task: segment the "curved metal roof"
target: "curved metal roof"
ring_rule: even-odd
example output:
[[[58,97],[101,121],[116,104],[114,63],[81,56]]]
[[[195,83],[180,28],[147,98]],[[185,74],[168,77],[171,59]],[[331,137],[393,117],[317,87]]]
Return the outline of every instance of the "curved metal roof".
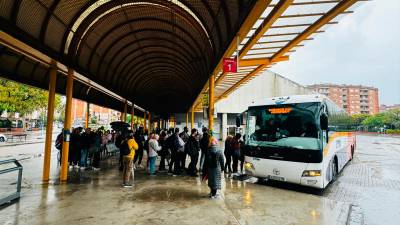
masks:
[[[247,15],[257,0],[198,0],[194,1],[188,0],[98,0],[3,0],[0,4],[0,26],[5,32],[39,50],[50,57],[74,69],[81,74],[121,96],[142,106],[151,111],[160,112],[185,112],[192,104],[214,68],[233,39]],[[40,87],[47,87],[46,79],[41,78],[36,69],[22,73],[17,71],[20,66],[11,67],[2,63],[2,76]],[[92,102],[110,106],[104,95],[93,93]],[[77,90],[74,96],[83,99],[87,98],[86,92]],[[9,51],[4,46],[1,52],[3,57],[10,57]],[[21,57],[15,60],[25,62],[26,57],[14,53],[13,57]]]

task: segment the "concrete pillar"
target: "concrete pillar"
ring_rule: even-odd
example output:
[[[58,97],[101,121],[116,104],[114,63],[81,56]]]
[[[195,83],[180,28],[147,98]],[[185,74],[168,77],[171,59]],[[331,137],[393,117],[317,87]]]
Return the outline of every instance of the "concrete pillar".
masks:
[[[67,181],[68,173],[68,163],[69,147],[69,143],[71,128],[71,110],[72,102],[73,82],[74,72],[70,67],[68,70],[67,80],[66,93],[66,99],[65,118],[63,134],[64,132],[64,139],[62,149],[61,169],[60,180],[61,182],[65,182]]]
[[[52,142],[53,120],[55,104],[55,92],[57,76],[57,67],[55,62],[54,62],[50,69],[50,78],[49,89],[48,100],[47,121],[46,132],[45,145],[44,154],[43,175],[43,182],[49,182],[50,168],[51,152]]]
[[[223,113],[222,116],[222,131],[221,129],[222,136],[222,140],[225,141],[227,137],[227,127],[228,129],[227,122],[227,113]]]

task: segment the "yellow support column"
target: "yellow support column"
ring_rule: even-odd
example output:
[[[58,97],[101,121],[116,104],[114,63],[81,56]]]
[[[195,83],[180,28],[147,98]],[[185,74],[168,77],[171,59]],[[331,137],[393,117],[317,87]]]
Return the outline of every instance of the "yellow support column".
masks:
[[[212,130],[213,130],[214,120],[214,90],[215,76],[214,74],[210,76],[209,81],[209,116],[209,129]]]
[[[134,130],[134,105],[132,102],[131,113],[131,129]]]
[[[45,147],[44,155],[43,174],[43,182],[47,182],[49,181],[50,169],[51,151],[52,141],[53,119],[55,104],[55,93],[57,74],[57,68],[56,63],[53,63],[52,67],[51,65],[50,76],[49,90],[48,99],[47,122],[46,130]]]
[[[146,114],[148,113],[144,112],[144,130],[148,129],[147,128]]]
[[[61,182],[65,182],[67,181],[68,173],[68,166],[69,144],[70,135],[71,123],[71,114],[72,100],[73,84],[74,72],[73,70],[69,68],[68,71],[67,79],[66,94],[66,101],[65,116],[64,129],[63,131],[64,135],[64,139],[62,147],[61,169],[60,180]]]
[[[191,129],[195,128],[194,127],[194,118],[195,120],[194,115],[194,106],[192,106],[191,111]]]
[[[151,114],[149,111],[148,116],[148,121],[149,125],[148,123],[149,129],[149,133],[151,133],[153,127],[152,124],[151,118]]]
[[[189,112],[187,112],[186,115],[186,127],[189,128],[189,118],[188,120],[189,116]]]
[[[86,117],[85,128],[88,128],[89,126],[90,109],[90,104],[91,103],[87,102],[86,107]]]
[[[125,101],[124,110],[123,118],[123,122],[126,122],[127,120],[127,101]]]

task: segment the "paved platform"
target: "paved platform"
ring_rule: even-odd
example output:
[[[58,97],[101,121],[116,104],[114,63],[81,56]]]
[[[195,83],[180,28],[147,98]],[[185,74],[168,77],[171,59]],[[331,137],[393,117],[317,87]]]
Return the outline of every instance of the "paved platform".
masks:
[[[173,177],[163,174],[150,178],[142,169],[136,172],[135,186],[131,188],[121,188],[121,174],[117,169],[116,158],[102,161],[102,170],[81,172],[77,170],[71,171],[71,182],[67,185],[52,183],[48,185],[41,185],[40,180],[42,157],[37,157],[36,151],[31,150],[32,157],[22,161],[25,167],[23,189],[23,196],[20,201],[0,209],[0,224],[171,224],[330,224],[397,224],[400,218],[400,139],[383,137],[359,136],[356,156],[354,160],[348,164],[336,182],[328,187],[323,193],[298,186],[272,182],[260,183],[253,179],[241,181],[224,177],[221,199],[211,200],[206,197],[209,191],[206,183],[201,182],[199,178],[187,177]],[[52,177],[56,179],[58,172],[53,164]]]

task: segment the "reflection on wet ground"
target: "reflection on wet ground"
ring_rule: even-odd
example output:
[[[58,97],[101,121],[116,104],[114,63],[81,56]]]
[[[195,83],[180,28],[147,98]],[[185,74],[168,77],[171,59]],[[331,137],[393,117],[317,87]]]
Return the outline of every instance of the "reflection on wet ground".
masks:
[[[101,171],[81,171],[77,169],[70,170],[69,185],[62,185],[57,182],[41,185],[40,180],[42,159],[40,157],[24,160],[24,183],[22,199],[0,210],[0,224],[172,224],[396,224],[400,219],[400,145],[400,139],[362,136],[358,138],[358,147],[355,159],[347,166],[336,182],[330,185],[324,192],[297,185],[267,181],[251,178],[244,181],[224,177],[222,194],[218,200],[210,200],[207,196],[209,192],[207,185],[198,178],[182,176],[174,177],[163,174],[153,177],[147,176],[144,170],[135,171],[135,185],[131,188],[121,188],[121,174],[117,169],[117,159],[112,158],[103,162]],[[56,180],[58,170],[54,169],[51,176]],[[58,167],[54,162],[52,168]]]

